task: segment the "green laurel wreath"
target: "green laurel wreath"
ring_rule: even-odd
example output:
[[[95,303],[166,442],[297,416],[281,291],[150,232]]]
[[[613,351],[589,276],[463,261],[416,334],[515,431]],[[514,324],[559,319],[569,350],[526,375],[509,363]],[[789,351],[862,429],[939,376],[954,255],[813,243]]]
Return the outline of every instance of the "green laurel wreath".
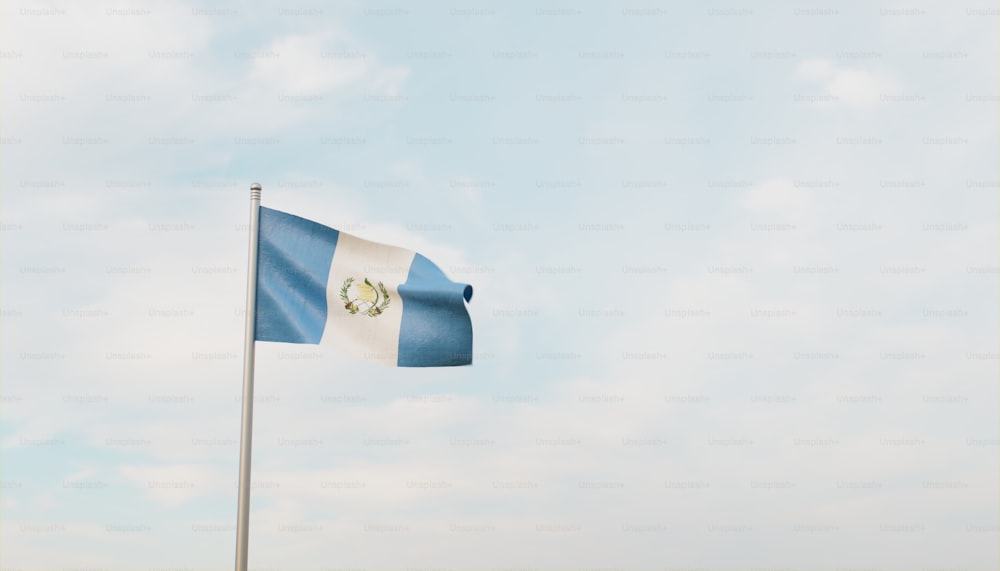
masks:
[[[348,290],[354,279],[353,277],[349,277],[344,282],[340,290],[340,297],[345,303],[345,309],[352,314],[356,314],[359,310],[353,300],[349,299],[348,294]]]
[[[378,281],[377,286],[382,296],[382,302],[378,305],[374,305],[367,310],[367,313],[371,318],[381,314],[390,304],[390,297],[382,281]],[[367,278],[365,278],[365,284],[371,285]]]

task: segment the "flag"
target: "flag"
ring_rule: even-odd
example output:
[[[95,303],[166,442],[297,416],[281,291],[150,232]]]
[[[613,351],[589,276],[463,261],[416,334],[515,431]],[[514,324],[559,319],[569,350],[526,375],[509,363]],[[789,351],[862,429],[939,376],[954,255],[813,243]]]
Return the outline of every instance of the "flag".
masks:
[[[411,250],[368,241],[303,218],[260,206],[259,223],[255,340],[292,343],[321,344],[337,347],[366,360],[392,366],[411,367],[469,365],[472,357],[472,325],[466,306],[472,295],[472,286],[453,282],[430,260]]]

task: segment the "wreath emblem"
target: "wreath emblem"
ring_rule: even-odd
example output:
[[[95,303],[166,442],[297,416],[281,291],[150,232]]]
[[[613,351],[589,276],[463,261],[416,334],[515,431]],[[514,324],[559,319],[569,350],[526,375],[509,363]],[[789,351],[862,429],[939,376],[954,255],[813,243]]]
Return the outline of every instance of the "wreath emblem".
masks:
[[[347,277],[340,288],[340,298],[345,302],[344,309],[353,315],[362,312],[371,317],[376,317],[384,312],[390,305],[390,296],[381,280],[376,285],[372,285],[368,278],[364,278],[362,283],[354,284],[355,277]],[[356,295],[353,299],[348,295],[353,283]]]

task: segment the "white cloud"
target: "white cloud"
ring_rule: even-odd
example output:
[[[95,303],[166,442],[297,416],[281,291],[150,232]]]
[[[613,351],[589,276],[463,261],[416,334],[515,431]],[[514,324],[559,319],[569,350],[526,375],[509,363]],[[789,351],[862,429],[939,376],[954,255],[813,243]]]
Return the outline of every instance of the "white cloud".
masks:
[[[879,102],[882,95],[890,95],[898,92],[900,88],[899,83],[886,73],[840,66],[829,60],[807,60],[800,63],[796,70],[799,76],[806,81],[819,84],[824,94],[834,98],[833,102],[824,102],[824,104],[840,104],[859,107],[869,107]]]
[[[743,203],[748,210],[756,212],[769,212],[786,213],[793,216],[800,216],[811,206],[812,202],[808,193],[795,187],[793,181],[788,178],[777,178],[764,181],[754,186],[747,194]]]
[[[812,81],[820,81],[828,79],[834,74],[835,66],[830,60],[820,60],[814,59],[812,60],[806,60],[800,63],[797,67],[797,71],[799,75]]]
[[[121,465],[118,470],[122,477],[136,486],[144,490],[144,494],[154,502],[167,507],[179,506],[198,497],[210,496],[232,488],[225,485],[232,480],[217,469],[201,464],[169,464],[167,465]]]
[[[290,35],[277,38],[255,54],[250,77],[270,90],[289,95],[315,95],[337,89],[358,81],[378,67],[374,55],[349,51],[338,51],[334,49],[335,43],[323,35]]]

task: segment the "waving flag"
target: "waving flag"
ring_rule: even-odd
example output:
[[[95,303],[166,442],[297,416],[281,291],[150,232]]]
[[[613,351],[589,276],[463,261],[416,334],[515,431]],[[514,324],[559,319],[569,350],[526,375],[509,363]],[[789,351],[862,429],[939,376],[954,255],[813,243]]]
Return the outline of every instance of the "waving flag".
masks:
[[[253,182],[251,190],[242,405],[235,570],[247,571],[248,559],[255,351],[256,341],[334,345],[367,360],[392,366],[417,367],[469,365],[472,359],[472,325],[465,303],[471,299],[472,286],[451,282],[437,266],[421,255],[409,250],[368,241],[300,217],[260,206],[262,186]]]
[[[472,357],[472,325],[465,303],[471,299],[472,286],[450,281],[437,266],[419,253],[362,239],[303,218],[260,206],[259,223],[255,340],[266,341],[332,345],[367,360],[392,366],[413,367],[469,365]]]

